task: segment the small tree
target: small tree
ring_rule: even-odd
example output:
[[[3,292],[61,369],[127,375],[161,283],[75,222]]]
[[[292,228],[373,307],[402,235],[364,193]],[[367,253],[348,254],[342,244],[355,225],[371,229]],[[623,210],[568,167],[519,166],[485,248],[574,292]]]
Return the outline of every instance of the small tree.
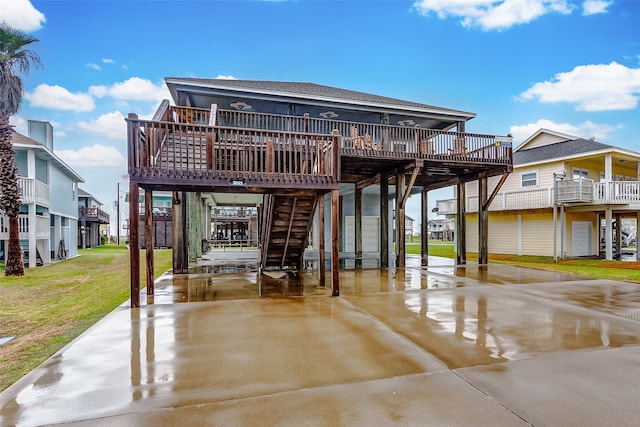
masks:
[[[18,112],[22,104],[23,92],[22,82],[17,73],[28,73],[31,65],[41,66],[40,58],[32,51],[25,49],[26,46],[38,40],[8,25],[3,20],[0,24],[0,209],[5,213],[9,220],[9,241],[7,249],[7,261],[5,267],[5,276],[15,275],[19,276],[24,274],[24,268],[20,244],[18,218],[21,194],[18,186],[17,173],[12,145],[12,130],[10,126],[10,117]]]

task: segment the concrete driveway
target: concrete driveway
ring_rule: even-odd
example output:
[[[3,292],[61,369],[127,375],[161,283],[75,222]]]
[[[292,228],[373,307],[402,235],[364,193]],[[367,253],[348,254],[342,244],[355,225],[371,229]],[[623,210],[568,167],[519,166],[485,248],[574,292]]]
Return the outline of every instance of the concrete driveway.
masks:
[[[263,278],[259,283],[252,267],[235,269],[226,263],[205,263],[188,276],[165,275],[156,282],[157,294],[139,310],[121,306],[30,374],[0,394],[0,426],[54,424],[104,426],[179,425],[250,426],[385,426],[389,425],[514,426],[640,426],[640,285],[598,280],[493,264],[455,267],[447,260],[432,258],[428,268],[419,268],[417,257],[409,260],[405,269],[341,271],[341,297],[333,297],[308,273],[299,278]]]

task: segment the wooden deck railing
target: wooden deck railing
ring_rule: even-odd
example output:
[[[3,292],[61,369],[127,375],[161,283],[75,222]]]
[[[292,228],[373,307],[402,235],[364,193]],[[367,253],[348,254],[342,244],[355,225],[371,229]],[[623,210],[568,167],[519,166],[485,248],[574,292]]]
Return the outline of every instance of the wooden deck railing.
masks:
[[[226,110],[218,110],[214,104],[212,110],[169,106],[168,102],[163,102],[152,120],[139,120],[136,115],[129,115],[129,173],[134,177],[141,175],[196,177],[215,175],[226,179],[254,174],[261,179],[279,179],[284,175],[301,178],[322,177],[335,180],[338,175],[339,155],[350,155],[380,157],[420,158],[451,162],[464,162],[512,165],[511,137],[442,131],[438,130],[311,118],[307,115],[301,117]]]
[[[221,179],[240,180],[247,178],[262,181],[290,181],[295,184],[315,183],[337,185],[339,136],[333,135],[321,135],[310,133],[240,128],[175,122],[170,120],[185,118],[184,113],[171,108],[167,112],[159,121],[140,120],[133,114],[128,118],[129,156],[129,174],[133,178],[144,176],[194,178],[216,177]],[[244,185],[239,180],[237,185]]]
[[[97,221],[103,223],[109,223],[110,217],[108,213],[97,207],[92,207],[78,206],[78,214],[79,220],[83,220],[93,222]]]
[[[336,129],[341,137],[341,149],[363,150],[371,155],[386,153],[392,153],[396,156],[426,158],[444,158],[457,161],[486,162],[500,164],[512,164],[511,137],[444,131],[414,127],[398,126],[342,121],[327,119],[311,118],[307,115],[300,117],[226,110],[217,110],[216,122],[220,125],[238,128],[281,130],[296,132],[308,132],[316,134],[330,134]],[[202,110],[201,120],[206,121],[206,110]]]

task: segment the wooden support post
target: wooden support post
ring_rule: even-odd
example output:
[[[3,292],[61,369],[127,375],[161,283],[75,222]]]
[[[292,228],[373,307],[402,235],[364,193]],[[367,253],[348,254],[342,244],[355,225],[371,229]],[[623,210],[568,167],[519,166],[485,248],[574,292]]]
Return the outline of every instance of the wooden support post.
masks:
[[[396,234],[396,267],[405,267],[405,242],[406,238],[405,233],[405,208],[402,202],[405,189],[406,177],[403,171],[396,173],[396,210],[395,214]]]
[[[456,230],[457,264],[466,264],[466,194],[465,183],[458,183],[456,192],[457,198],[457,215],[456,219],[457,223]]]
[[[421,266],[428,266],[428,242],[429,238],[428,225],[428,190],[424,187],[421,194]]]
[[[362,268],[362,254],[363,250],[362,241],[362,190],[363,189],[356,186],[354,197],[355,201],[355,216],[354,220],[355,226],[355,268]]]
[[[389,216],[388,193],[388,178],[386,174],[382,174],[380,181],[380,256],[380,268],[387,268],[389,264],[388,260],[389,252],[389,221],[388,223]]]
[[[332,296],[339,296],[339,250],[338,225],[340,220],[338,207],[339,203],[339,189],[335,189],[331,191],[331,240],[332,246],[331,251],[332,259],[331,263],[332,273]]]
[[[140,253],[139,230],[139,188],[137,182],[130,182],[129,187],[129,230],[130,238],[129,242],[130,246],[129,250],[130,258],[130,281],[131,303],[131,308],[136,308],[140,307]]]
[[[488,225],[487,186],[487,177],[485,173],[481,173],[479,176],[478,185],[478,193],[479,197],[478,202],[478,260],[479,264],[488,264]]]
[[[616,226],[615,231],[615,241],[616,253],[619,260],[620,258],[622,247],[622,217],[619,213],[615,215]]]
[[[325,198],[323,193],[319,198],[318,207],[318,252],[319,274],[319,279],[321,288],[326,286],[326,277],[325,254]]]
[[[148,190],[145,190],[145,239],[146,261],[146,290],[147,296],[154,296],[154,251],[153,228],[153,214],[152,191]]]
[[[173,270],[174,274],[183,274],[188,272],[188,259],[187,234],[185,230],[186,226],[187,208],[186,204],[187,202],[184,192],[173,192],[173,202],[172,206],[173,212]]]

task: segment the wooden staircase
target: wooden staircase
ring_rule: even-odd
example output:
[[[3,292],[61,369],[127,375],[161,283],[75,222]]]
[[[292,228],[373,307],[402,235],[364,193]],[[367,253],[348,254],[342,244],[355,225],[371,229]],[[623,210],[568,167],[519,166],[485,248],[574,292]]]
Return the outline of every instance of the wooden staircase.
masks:
[[[318,192],[310,191],[291,195],[277,195],[269,194],[265,195],[262,214],[262,225],[261,234],[262,256],[261,262],[263,270],[284,270],[296,272],[301,271],[304,251],[308,243],[308,238],[318,198]]]

